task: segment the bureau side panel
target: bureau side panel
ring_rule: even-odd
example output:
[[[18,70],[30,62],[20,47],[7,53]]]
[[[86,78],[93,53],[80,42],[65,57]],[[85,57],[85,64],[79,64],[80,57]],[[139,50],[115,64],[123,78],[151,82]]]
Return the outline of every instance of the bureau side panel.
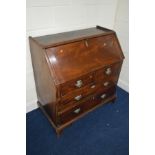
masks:
[[[120,59],[123,60],[125,58],[123,52],[119,41],[116,33],[114,33],[114,42],[117,53],[118,56],[120,56]]]
[[[49,114],[53,121],[54,122],[56,122],[56,100],[57,90],[55,85],[52,79],[52,74],[47,62],[45,53],[44,49],[43,49],[30,37],[29,39],[30,43],[30,47],[32,63],[33,67],[35,81],[37,94],[38,100],[45,109],[48,114]]]

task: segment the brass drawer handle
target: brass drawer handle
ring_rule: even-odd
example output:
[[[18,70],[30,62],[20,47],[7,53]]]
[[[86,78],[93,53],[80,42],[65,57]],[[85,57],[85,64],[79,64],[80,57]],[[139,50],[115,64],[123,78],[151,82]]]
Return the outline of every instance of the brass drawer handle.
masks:
[[[93,85],[91,87],[92,89],[96,87],[97,86]]]
[[[112,71],[110,67],[106,69],[105,73],[108,75],[110,75]]]
[[[103,82],[105,83],[102,85],[107,86],[109,85],[109,82]]]
[[[82,95],[79,95],[74,98],[74,99],[78,101],[82,98]]]
[[[104,99],[106,96],[106,94],[102,94],[101,97],[101,99]]]
[[[74,110],[74,113],[78,114],[81,110],[79,107],[78,109]]]
[[[93,95],[92,100],[95,100],[95,96],[94,97]]]
[[[85,40],[85,46],[88,47],[89,46],[87,40]]]
[[[82,80],[78,80],[75,85],[75,86],[80,88],[83,84]]]

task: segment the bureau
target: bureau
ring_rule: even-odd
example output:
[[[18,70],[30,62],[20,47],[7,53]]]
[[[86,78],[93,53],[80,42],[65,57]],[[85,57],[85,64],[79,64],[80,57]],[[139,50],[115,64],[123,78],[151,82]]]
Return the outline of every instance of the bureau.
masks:
[[[93,111],[94,109],[103,105],[106,103],[114,102],[116,98],[116,87],[124,57],[123,53],[120,46],[116,33],[112,30],[100,26],[96,26],[91,28],[67,32],[37,37],[29,37],[31,55],[34,74],[36,88],[38,101],[37,103],[52,125],[56,132],[58,136],[63,129],[72,123],[85,115],[89,112]]]

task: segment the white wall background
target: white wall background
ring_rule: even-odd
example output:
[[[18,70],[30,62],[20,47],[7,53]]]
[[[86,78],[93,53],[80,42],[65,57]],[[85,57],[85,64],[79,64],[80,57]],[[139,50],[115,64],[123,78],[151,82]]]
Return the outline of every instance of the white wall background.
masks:
[[[127,0],[118,0],[118,3],[117,8],[115,21],[114,28],[117,33],[117,35],[118,37],[122,48],[125,56],[125,59],[122,68],[118,85],[127,91],[129,91],[129,3],[128,5],[129,1]]]
[[[36,103],[37,99],[34,80],[32,67],[30,53],[29,49],[28,36],[37,36],[61,32],[79,29],[86,28],[98,25],[116,30],[126,58],[120,78],[119,83],[120,86],[128,91],[128,0],[27,0],[27,18],[26,16],[27,22],[27,39],[26,37],[27,45],[27,52],[26,77],[27,81],[26,82],[27,86],[26,93],[27,112],[28,112],[38,107]]]

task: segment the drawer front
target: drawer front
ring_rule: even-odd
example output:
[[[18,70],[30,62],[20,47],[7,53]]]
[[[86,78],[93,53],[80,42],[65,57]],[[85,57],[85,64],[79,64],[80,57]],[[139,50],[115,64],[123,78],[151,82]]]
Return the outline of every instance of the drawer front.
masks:
[[[69,109],[65,111],[65,110],[59,113],[60,121],[63,124],[77,117],[86,112],[97,105],[101,103],[110,97],[115,94],[115,87],[112,87],[107,90],[103,90],[96,94],[95,95],[91,95],[86,101],[81,103],[80,105],[74,106],[74,107]]]
[[[116,90],[116,86],[112,86],[114,87],[110,87],[109,89],[100,91],[100,92],[94,95],[93,100],[97,101],[96,102],[96,103],[101,102],[115,94]]]
[[[62,96],[61,100],[61,104],[66,105],[68,103],[72,102],[76,102],[80,101],[87,96],[92,93],[95,92],[98,86],[92,83],[92,84],[86,86],[80,89],[74,90],[76,91],[68,92],[70,93],[64,96]]]
[[[77,90],[84,87],[85,86],[89,84],[93,83],[94,79],[94,75],[93,74],[90,74],[83,76],[74,80],[68,82],[61,85],[61,95],[63,96],[72,91]]]
[[[72,108],[59,116],[60,118],[60,123],[63,124],[77,117],[82,114],[86,111],[91,108],[91,106],[92,98],[89,99],[82,104],[82,105],[74,107],[75,108]]]
[[[101,81],[103,82],[95,83],[95,82],[87,86],[85,86],[85,87],[71,92],[64,96],[62,96],[59,106],[58,110],[59,108],[60,112],[62,108],[63,109],[72,105],[76,106],[80,102],[90,95],[95,93],[98,92],[109,89],[109,88],[115,86],[113,85],[117,84],[112,81],[108,79],[106,80]]]
[[[105,67],[96,71],[95,76],[95,80],[98,81],[108,81],[108,80],[115,83],[116,82],[117,82],[120,72],[121,66],[122,66],[122,62],[118,62],[120,63],[116,63],[114,64],[108,65]]]

